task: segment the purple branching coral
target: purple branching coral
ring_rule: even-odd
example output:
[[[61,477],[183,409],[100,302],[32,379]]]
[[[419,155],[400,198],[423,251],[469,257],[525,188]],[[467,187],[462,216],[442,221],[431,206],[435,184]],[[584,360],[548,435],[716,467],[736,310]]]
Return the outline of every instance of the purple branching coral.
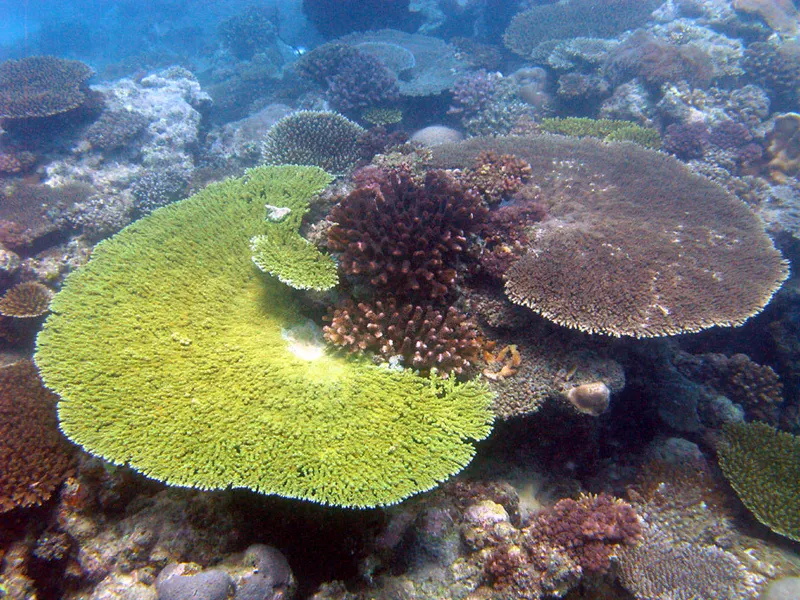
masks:
[[[301,75],[327,87],[326,96],[333,107],[342,112],[351,114],[365,108],[392,104],[399,99],[399,90],[395,76],[373,55],[362,52],[355,48],[341,44],[331,43],[319,47],[308,54],[298,63],[297,71]]]

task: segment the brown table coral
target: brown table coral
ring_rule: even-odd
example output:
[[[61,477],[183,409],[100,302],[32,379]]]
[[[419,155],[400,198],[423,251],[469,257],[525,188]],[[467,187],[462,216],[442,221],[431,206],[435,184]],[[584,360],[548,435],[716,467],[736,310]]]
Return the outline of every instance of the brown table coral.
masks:
[[[709,327],[739,325],[762,310],[788,275],[787,265],[750,208],[717,185],[693,173],[675,158],[628,143],[602,143],[595,140],[545,136],[476,139],[433,149],[433,164],[438,167],[468,166],[480,152],[488,150],[512,154],[531,163],[533,184],[550,218],[539,224],[532,224],[532,242],[526,255],[506,271],[506,292],[510,299],[557,323],[584,331],[618,336],[651,337],[698,331]]]

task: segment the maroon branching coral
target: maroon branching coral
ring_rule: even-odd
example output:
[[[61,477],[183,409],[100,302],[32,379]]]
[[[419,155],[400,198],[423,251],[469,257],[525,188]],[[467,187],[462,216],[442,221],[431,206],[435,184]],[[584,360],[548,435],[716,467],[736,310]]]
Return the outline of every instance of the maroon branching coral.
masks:
[[[329,316],[330,324],[324,328],[325,339],[334,345],[346,348],[350,352],[374,351],[387,360],[395,356],[401,356],[406,367],[426,371],[436,368],[441,373],[459,375],[469,369],[478,357],[480,347],[476,325],[452,306],[444,313],[431,307],[426,308],[410,304],[398,305],[394,298],[372,304],[347,301]]]
[[[490,150],[479,154],[473,168],[464,171],[463,180],[466,185],[479,193],[483,200],[489,204],[496,204],[508,199],[524,185],[532,177],[532,171],[529,163],[510,154],[500,155]]]
[[[57,397],[44,387],[33,364],[29,361],[21,361],[0,369],[0,512],[5,512],[17,507],[36,505],[48,500],[61,483],[71,474],[73,466],[72,450],[70,445],[58,430],[55,406]]]
[[[408,172],[396,170],[386,173],[382,181],[370,186],[357,188],[332,210],[329,219],[336,223],[329,231],[328,247],[333,251],[340,253],[340,267],[348,275],[364,277],[378,290],[393,293],[401,302],[410,297],[420,302],[427,299],[440,300],[447,296],[456,279],[456,261],[466,250],[468,233],[478,229],[486,213],[477,194],[467,190],[445,171],[429,171],[422,185],[416,184]]]
[[[85,82],[93,75],[93,70],[87,65],[78,61],[62,59],[50,56],[38,56],[15,60],[10,60],[0,64],[0,118],[15,119],[52,116],[76,108],[85,102],[87,98]]]
[[[607,572],[610,567],[610,560],[621,547],[635,544],[641,536],[642,528],[640,520],[632,506],[626,502],[603,493],[598,495],[582,495],[578,500],[562,499],[555,506],[538,516],[527,531],[527,542],[533,546],[544,544],[561,548],[574,560],[578,563],[586,574],[598,574]]]

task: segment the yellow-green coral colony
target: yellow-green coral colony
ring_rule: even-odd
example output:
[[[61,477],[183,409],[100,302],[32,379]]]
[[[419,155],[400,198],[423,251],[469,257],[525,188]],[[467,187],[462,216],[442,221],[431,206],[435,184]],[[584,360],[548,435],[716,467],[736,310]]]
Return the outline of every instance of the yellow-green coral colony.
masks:
[[[800,541],[800,437],[780,431],[764,423],[731,423],[723,428],[721,441],[718,448],[719,466],[744,504],[760,522],[775,532],[796,541]]]
[[[209,489],[236,487],[341,506],[364,507],[394,503],[439,483],[468,464],[474,452],[472,441],[486,437],[491,429],[490,394],[483,385],[426,378],[328,354],[311,361],[294,355],[282,333],[304,321],[286,286],[256,270],[251,259],[250,239],[266,232],[265,205],[300,206],[329,180],[319,168],[290,166],[256,168],[243,178],[214,184],[189,199],[158,210],[98,245],[88,264],[68,277],[38,338],[35,359],[46,384],[60,394],[59,419],[65,435],[91,452],[117,464],[127,464],[151,477],[175,485]]]

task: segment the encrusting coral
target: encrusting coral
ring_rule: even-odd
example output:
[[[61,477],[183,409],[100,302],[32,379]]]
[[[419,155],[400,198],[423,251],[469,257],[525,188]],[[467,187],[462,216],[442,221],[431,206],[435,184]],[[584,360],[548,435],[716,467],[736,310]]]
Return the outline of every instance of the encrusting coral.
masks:
[[[480,383],[460,383],[375,366],[364,360],[322,354],[313,361],[294,355],[282,333],[304,320],[292,300],[292,290],[273,278],[262,276],[251,263],[248,241],[266,230],[265,204],[277,205],[282,198],[306,199],[327,183],[329,175],[314,167],[260,167],[242,178],[211,185],[189,199],[159,209],[97,245],[88,264],[71,274],[53,301],[50,315],[38,337],[35,359],[46,384],[60,394],[59,413],[63,433],[87,450],[116,464],[127,464],[150,477],[172,484],[207,489],[235,487],[341,506],[363,507],[390,504],[433,486],[465,467],[475,453],[471,441],[485,438],[491,429],[491,394]]]
[[[777,430],[765,423],[730,423],[722,429],[722,436],[718,449],[719,462],[723,472],[743,502],[759,521],[775,532],[800,542],[800,438]]]
[[[788,266],[767,235],[762,224],[746,205],[712,182],[692,173],[678,160],[631,143],[605,143],[589,138],[576,139],[546,135],[529,137],[479,138],[431,149],[435,168],[467,167],[484,150],[513,154],[531,164],[537,195],[546,208],[549,219],[533,227],[528,252],[505,272],[507,296],[514,302],[526,306],[555,323],[590,332],[619,336],[654,337],[697,331],[714,326],[738,326],[763,309],[788,275]]]
[[[0,368],[0,513],[22,506],[36,505],[48,500],[61,483],[70,475],[73,467],[72,449],[58,430],[55,407],[57,397],[43,386],[31,361],[21,361],[16,363]]]

